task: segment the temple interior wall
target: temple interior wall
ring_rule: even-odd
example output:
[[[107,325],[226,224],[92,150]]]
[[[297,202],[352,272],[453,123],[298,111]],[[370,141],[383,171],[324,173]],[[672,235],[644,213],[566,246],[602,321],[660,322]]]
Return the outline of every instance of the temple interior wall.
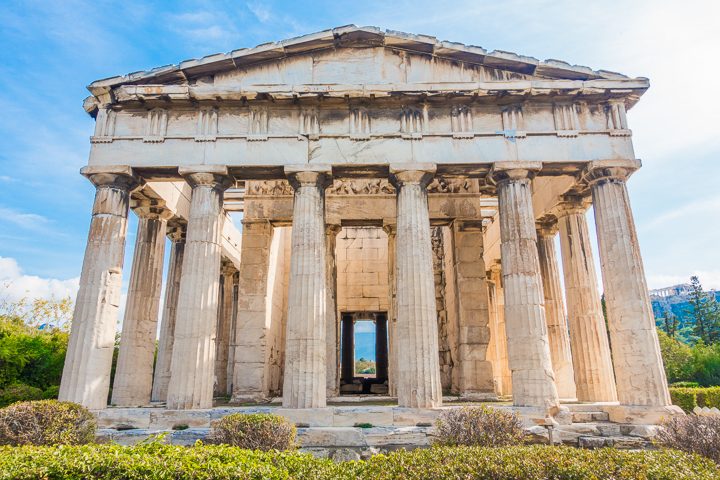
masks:
[[[336,251],[337,271],[337,307],[340,312],[371,311],[388,311],[388,241],[387,234],[379,227],[344,227],[338,235]]]
[[[267,318],[267,334],[266,364],[268,365],[269,383],[270,393],[279,394],[282,390],[285,355],[285,335],[287,319],[288,287],[289,283],[291,235],[291,227],[275,227],[270,250],[270,257],[267,280]]]

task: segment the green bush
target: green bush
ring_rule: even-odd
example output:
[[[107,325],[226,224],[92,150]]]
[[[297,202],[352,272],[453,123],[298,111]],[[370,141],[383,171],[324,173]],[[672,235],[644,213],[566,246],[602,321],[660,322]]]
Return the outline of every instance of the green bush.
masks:
[[[225,444],[253,450],[288,450],[295,447],[296,430],[295,425],[282,416],[270,414],[246,414],[238,413],[229,415],[212,423],[210,432],[207,438],[207,443],[218,444]]]
[[[74,403],[51,400],[39,400],[41,401],[19,402],[7,407],[0,409],[0,445],[48,445],[67,444],[71,445],[88,443],[94,441],[96,428],[96,421],[93,415],[84,407]]]
[[[687,381],[679,381],[681,382],[677,382],[670,384],[670,387],[683,388],[689,388],[700,387],[699,383],[695,382]]]
[[[387,455],[377,455],[366,461],[336,463],[295,452],[271,452],[251,451],[224,445],[197,445],[193,448],[154,443],[149,443],[131,447],[108,445],[63,446],[55,447],[0,447],[0,480],[62,479],[71,478],[82,479],[101,478],[105,480],[152,478],[158,480],[212,479],[216,480],[243,479],[349,480],[432,479],[543,479],[568,480],[575,479],[620,480],[649,479],[661,480],[720,479],[716,464],[702,457],[673,450],[647,451],[626,451],[607,448],[594,450],[545,446],[523,446],[492,448],[468,447],[438,447],[408,451],[400,450]]]
[[[40,389],[32,386],[16,383],[7,386],[0,391],[0,407],[4,407],[19,401],[26,401],[43,399],[43,391]]]
[[[49,387],[43,392],[43,399],[57,399],[59,395],[59,389],[60,389],[59,385],[53,385]]]
[[[477,446],[492,447],[522,444],[525,436],[521,419],[514,412],[490,408],[485,406],[445,410],[437,419],[435,425],[435,444],[446,446]]]
[[[675,387],[670,387],[670,393],[673,404],[678,406],[687,412],[692,412],[695,406],[713,408],[720,408],[720,387],[683,387],[679,388]]]

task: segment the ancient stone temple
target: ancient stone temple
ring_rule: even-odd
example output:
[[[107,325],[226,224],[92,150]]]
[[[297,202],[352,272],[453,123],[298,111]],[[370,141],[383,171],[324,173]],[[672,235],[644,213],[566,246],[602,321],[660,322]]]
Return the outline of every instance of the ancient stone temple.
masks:
[[[672,412],[626,184],[638,167],[626,114],[650,85],[646,79],[438,40],[432,37],[350,26],[94,82],[84,106],[96,122],[88,165],[81,170],[97,189],[60,396],[95,409],[163,404],[173,410],[212,408],[214,397],[227,397],[231,404],[281,399],[284,409],[318,409],[352,394],[381,395],[403,408],[441,407],[444,394],[475,401],[511,398],[516,409],[538,418],[562,418],[565,402],[603,402],[612,420],[641,423]],[[116,373],[109,385],[130,210],[139,217]],[[374,323],[377,368],[373,378],[358,376],[354,366],[354,330],[363,320]],[[593,252],[585,213],[593,205],[599,252]],[[602,289],[598,284],[594,259],[601,259]],[[600,289],[606,295],[607,329],[600,301]]]

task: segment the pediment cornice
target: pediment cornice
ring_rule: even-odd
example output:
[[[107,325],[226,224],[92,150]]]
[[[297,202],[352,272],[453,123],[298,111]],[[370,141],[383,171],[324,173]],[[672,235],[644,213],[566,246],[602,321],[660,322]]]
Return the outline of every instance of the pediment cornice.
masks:
[[[146,90],[151,86],[158,89],[163,88],[181,95],[202,95],[203,85],[193,86],[182,84],[201,77],[244,68],[265,62],[279,61],[284,58],[316,51],[344,48],[383,47],[455,61],[539,77],[547,80],[534,81],[502,82],[491,82],[494,86],[470,86],[462,90],[488,91],[519,88],[524,90],[531,89],[556,88],[545,85],[549,82],[558,81],[571,82],[566,88],[584,88],[584,85],[569,85],[575,82],[585,83],[595,81],[631,82],[641,86],[634,87],[643,90],[647,88],[647,79],[642,78],[632,79],[618,73],[592,69],[552,59],[541,61],[535,58],[498,50],[489,52],[481,47],[439,40],[433,36],[411,34],[389,30],[384,31],[376,27],[360,27],[349,25],[285,40],[203,57],[153,69],[95,81],[87,87],[96,100],[89,99],[86,103],[86,109],[92,111],[98,103],[107,105],[112,92],[130,86],[141,86]],[[442,86],[415,85],[419,89],[427,88],[430,92],[443,90]],[[265,86],[274,92],[267,93],[283,94],[283,85]],[[245,92],[237,95],[252,95],[254,89],[244,86]],[[316,85],[299,87],[319,90],[327,87]],[[329,92],[341,91],[344,86],[340,85],[334,89],[327,86]],[[287,91],[289,95],[318,92]],[[136,95],[141,94],[141,90],[135,90]],[[514,85],[504,86],[507,82]],[[378,91],[384,87],[377,86]]]

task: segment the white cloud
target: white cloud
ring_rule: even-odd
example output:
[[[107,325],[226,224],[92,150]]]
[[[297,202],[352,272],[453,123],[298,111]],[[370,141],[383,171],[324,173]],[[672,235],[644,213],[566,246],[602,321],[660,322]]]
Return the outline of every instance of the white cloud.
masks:
[[[252,12],[259,21],[263,23],[266,23],[270,21],[272,17],[271,10],[267,7],[263,5],[258,2],[250,2],[246,4],[248,9]]]
[[[0,222],[3,221],[9,222],[17,226],[30,230],[34,230],[43,229],[50,222],[47,218],[41,215],[23,212],[10,208],[0,206]]]
[[[15,259],[7,257],[0,257],[0,296],[2,300],[15,301],[25,298],[31,299],[38,298],[48,298],[53,297],[57,299],[63,298],[69,296],[74,301],[79,285],[79,277],[68,279],[43,278],[38,276],[28,275],[24,274],[21,268]]]

